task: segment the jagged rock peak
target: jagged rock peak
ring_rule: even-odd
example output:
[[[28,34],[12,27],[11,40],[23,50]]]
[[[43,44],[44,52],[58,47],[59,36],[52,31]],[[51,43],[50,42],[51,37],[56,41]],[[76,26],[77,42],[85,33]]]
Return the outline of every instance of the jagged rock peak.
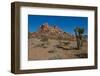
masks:
[[[45,23],[41,25],[39,29],[39,32],[52,32],[57,33],[64,32],[62,30],[57,27],[58,26],[52,25],[52,26],[47,23]]]

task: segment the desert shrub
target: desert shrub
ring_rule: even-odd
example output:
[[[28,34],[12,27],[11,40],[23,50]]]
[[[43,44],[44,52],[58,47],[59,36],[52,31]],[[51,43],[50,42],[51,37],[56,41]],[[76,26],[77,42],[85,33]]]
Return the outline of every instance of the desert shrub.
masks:
[[[51,43],[48,41],[47,40],[46,45],[49,45]]]
[[[70,40],[66,37],[64,37],[63,40]]]
[[[38,44],[33,47],[41,47],[41,44]]]
[[[42,43],[38,43],[40,44],[35,44],[34,47],[42,47],[46,44]]]
[[[67,45],[71,43],[67,41],[65,41],[59,40],[59,45]]]
[[[57,49],[54,48],[50,50],[49,49],[48,53],[53,53],[57,52]]]
[[[62,44],[62,40],[58,40],[58,43],[61,44]]]
[[[44,37],[40,40],[43,42],[47,42],[48,41],[48,37]]]
[[[63,39],[62,36],[57,36],[59,37],[56,39],[61,40]]]
[[[31,43],[31,45],[34,45],[34,43]]]
[[[48,47],[45,43],[41,43],[34,46],[35,47],[40,47],[47,48]]]
[[[49,48],[47,46],[43,46],[43,48]]]
[[[48,53],[54,53],[55,51],[56,50],[52,50],[48,51]]]
[[[60,48],[64,50],[68,50],[72,48],[69,47],[70,42],[64,41],[62,41],[60,40],[58,45],[55,46],[58,48]]]
[[[39,45],[43,46],[46,44],[42,43]]]
[[[43,44],[42,42],[41,47],[45,48],[49,47],[44,43]]]
[[[67,41],[65,42],[64,40],[63,44],[66,45],[70,44],[71,43]]]
[[[80,53],[82,54],[78,54],[74,55],[77,56],[79,58],[87,58],[88,56],[88,54],[86,53]]]
[[[61,56],[60,56],[57,54],[56,54],[52,56],[48,59],[51,60],[58,59],[62,59]]]

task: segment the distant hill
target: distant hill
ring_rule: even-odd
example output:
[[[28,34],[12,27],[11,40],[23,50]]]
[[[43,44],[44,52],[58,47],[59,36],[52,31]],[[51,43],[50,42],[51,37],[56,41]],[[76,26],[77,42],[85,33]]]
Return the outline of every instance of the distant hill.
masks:
[[[66,32],[65,32],[61,29],[58,27],[54,25],[50,25],[47,23],[43,23],[45,24],[40,25],[39,30],[35,32],[29,32],[29,38],[38,38],[47,37],[49,39],[59,39],[62,40],[60,39],[65,40],[63,39],[70,40],[75,40],[75,37]]]

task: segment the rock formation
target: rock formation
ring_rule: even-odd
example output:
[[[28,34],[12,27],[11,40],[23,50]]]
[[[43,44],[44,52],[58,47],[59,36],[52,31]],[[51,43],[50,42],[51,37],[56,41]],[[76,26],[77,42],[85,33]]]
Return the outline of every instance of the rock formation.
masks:
[[[61,40],[65,39],[72,40],[75,38],[69,34],[70,33],[65,32],[56,26],[51,25],[53,26],[51,26],[47,23],[43,23],[45,24],[42,24],[37,32],[33,32],[29,34],[31,35],[28,37],[36,38],[47,37],[51,39],[63,39]]]

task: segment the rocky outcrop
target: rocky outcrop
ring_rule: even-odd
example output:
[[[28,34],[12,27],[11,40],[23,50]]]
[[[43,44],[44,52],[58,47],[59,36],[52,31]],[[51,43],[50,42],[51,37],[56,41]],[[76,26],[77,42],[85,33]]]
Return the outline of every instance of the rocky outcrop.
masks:
[[[54,25],[50,25],[47,23],[43,23],[45,24],[42,24],[37,32],[32,32],[29,37],[32,38],[39,38],[46,37],[50,39],[61,39],[59,40],[63,39],[61,40],[65,39],[70,40],[74,40],[74,36],[71,36],[69,33],[65,32],[56,26]]]
[[[46,24],[42,24],[40,27],[39,32],[48,32],[49,31],[49,27],[48,23],[44,23]]]
[[[47,23],[45,23],[41,25],[39,31],[40,32],[48,32],[57,33],[64,32],[62,31],[56,26],[51,25],[53,26],[49,26],[49,24]]]

